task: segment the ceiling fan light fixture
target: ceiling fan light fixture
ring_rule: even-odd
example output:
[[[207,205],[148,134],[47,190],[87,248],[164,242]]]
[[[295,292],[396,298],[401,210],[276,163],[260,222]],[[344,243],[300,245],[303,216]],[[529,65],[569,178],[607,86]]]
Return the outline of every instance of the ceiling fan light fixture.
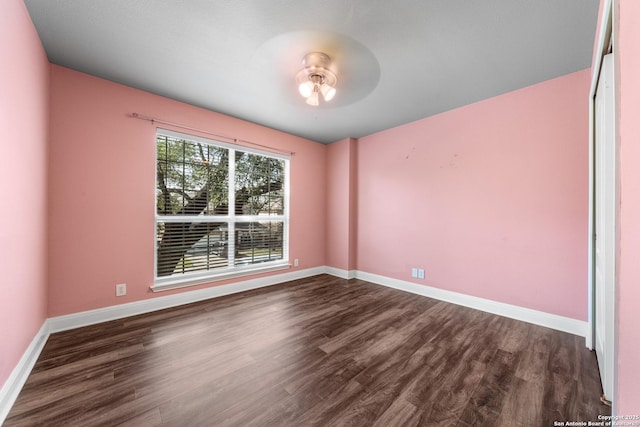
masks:
[[[311,96],[314,90],[314,84],[310,81],[308,80],[304,82],[299,84],[298,89],[299,89],[299,93],[305,98],[307,98]]]
[[[329,68],[331,65],[331,60],[328,55],[318,52],[314,52],[305,55],[302,61],[304,68],[298,72],[296,78],[299,93],[306,99],[306,103],[313,106],[319,106],[319,94],[322,94],[323,101],[327,102],[334,98],[336,91],[337,78],[334,72]]]
[[[335,96],[336,92],[336,91],[335,87],[333,87],[326,83],[325,83],[320,86],[320,92],[322,93],[324,100],[328,102],[329,101]]]
[[[312,94],[308,97],[307,96],[306,103],[309,105],[314,106],[318,106],[319,104],[319,98],[318,91],[314,90]]]

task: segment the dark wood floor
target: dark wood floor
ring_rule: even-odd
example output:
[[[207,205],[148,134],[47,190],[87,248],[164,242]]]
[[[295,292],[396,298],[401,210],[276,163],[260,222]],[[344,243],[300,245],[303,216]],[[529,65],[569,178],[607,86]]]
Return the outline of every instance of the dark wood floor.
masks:
[[[599,403],[600,390],[596,359],[584,346],[583,338],[356,280],[347,281],[325,275],[51,335],[4,425],[87,426],[219,426],[324,426],[341,425],[364,426],[552,426],[555,421],[597,420],[598,414],[609,414],[609,408]]]

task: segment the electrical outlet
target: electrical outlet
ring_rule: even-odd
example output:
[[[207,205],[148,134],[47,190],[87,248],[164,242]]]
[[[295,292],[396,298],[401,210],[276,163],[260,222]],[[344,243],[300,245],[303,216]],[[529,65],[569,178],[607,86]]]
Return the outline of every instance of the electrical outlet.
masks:
[[[418,278],[421,279],[425,279],[425,270],[423,269],[418,269]]]
[[[411,277],[413,278],[417,278],[418,276],[418,269],[416,268],[412,268],[411,271]]]
[[[127,292],[126,289],[126,283],[121,283],[123,284],[116,284],[116,297],[125,296]]]
[[[299,259],[295,258],[297,259],[294,259],[294,267],[298,267],[299,265]]]

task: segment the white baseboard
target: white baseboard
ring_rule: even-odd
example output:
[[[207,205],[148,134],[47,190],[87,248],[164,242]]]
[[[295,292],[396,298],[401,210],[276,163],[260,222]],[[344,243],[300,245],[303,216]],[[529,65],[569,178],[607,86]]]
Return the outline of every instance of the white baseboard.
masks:
[[[55,317],[48,319],[50,331],[52,333],[100,323],[155,311],[241,292],[273,285],[325,273],[327,269],[323,266],[302,270],[292,271],[285,273],[241,281],[229,284],[164,296],[92,310]]]
[[[48,319],[49,331],[53,333],[150,312],[218,297],[286,282],[325,273],[345,279],[356,278],[378,284],[448,302],[570,333],[586,337],[587,322],[513,305],[436,288],[356,270],[345,270],[324,266],[236,282],[231,284],[223,285],[145,300],[56,317]]]
[[[379,275],[357,271],[356,278],[377,284],[463,306],[510,318],[569,333],[583,337],[587,336],[587,322],[526,308],[445,290]]]
[[[282,283],[322,274],[328,274],[345,279],[356,278],[373,283],[507,317],[585,337],[587,330],[587,322],[481,298],[360,271],[354,270],[345,270],[324,266],[307,269],[237,282],[230,284],[165,296],[77,313],[50,318],[45,321],[20,360],[18,364],[0,390],[0,425],[3,423],[25,382],[51,333],[72,329],[182,305]]]
[[[356,278],[356,275],[357,271],[355,270],[347,270],[330,267],[326,266],[324,271],[327,275],[328,274],[344,279],[351,279]]]
[[[2,425],[28,377],[51,333],[58,332],[127,317],[236,293],[291,281],[326,273],[326,268],[322,266],[303,270],[291,271],[286,273],[241,281],[230,284],[165,296],[129,303],[55,317],[46,319],[41,328],[36,335],[5,383],[0,390],[0,425]]]
[[[16,366],[0,390],[0,425],[2,425],[8,415],[10,410],[18,396],[37,360],[49,336],[49,325],[46,319],[39,331],[38,331]]]

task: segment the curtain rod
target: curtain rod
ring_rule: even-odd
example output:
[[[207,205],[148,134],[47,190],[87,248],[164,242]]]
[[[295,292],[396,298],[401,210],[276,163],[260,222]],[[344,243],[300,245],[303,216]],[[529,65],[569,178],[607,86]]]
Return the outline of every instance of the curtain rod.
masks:
[[[139,114],[139,113],[134,112],[130,114],[132,118],[148,121],[152,123],[157,123],[171,126],[182,129],[189,130],[215,137],[235,142],[233,143],[247,144],[263,148],[272,151],[291,155],[295,155],[295,152],[280,149],[249,141],[230,137],[223,135],[217,134],[204,130],[159,119]]]

